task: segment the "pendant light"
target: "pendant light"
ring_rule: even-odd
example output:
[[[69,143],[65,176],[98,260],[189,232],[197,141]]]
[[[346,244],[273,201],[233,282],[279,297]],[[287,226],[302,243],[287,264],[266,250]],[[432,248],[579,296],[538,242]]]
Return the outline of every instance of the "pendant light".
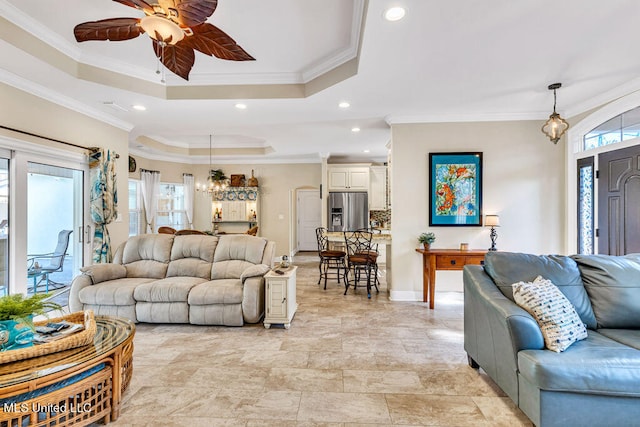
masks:
[[[228,185],[228,178],[226,177],[221,169],[213,170],[212,167],[212,135],[209,135],[209,168],[206,183],[200,186],[200,183],[196,184],[196,191],[200,192],[210,197],[217,198],[218,194],[225,191]]]
[[[568,122],[561,117],[556,111],[556,90],[560,88],[563,85],[560,83],[555,83],[548,86],[548,90],[553,90],[554,98],[553,112],[545,123],[542,128],[543,133],[548,136],[551,141],[556,145],[559,140],[564,134],[569,127]]]

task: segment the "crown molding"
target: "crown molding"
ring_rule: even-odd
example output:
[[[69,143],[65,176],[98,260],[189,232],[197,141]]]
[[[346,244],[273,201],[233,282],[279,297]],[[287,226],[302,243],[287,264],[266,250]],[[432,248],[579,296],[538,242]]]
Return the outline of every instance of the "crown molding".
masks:
[[[0,16],[3,17],[47,44],[63,53],[73,59],[78,61],[81,56],[81,49],[70,43],[60,35],[54,32],[49,30],[39,22],[23,12],[12,4],[5,0],[0,0]]]
[[[66,108],[82,114],[128,132],[132,130],[134,126],[130,123],[112,116],[92,107],[68,97],[46,87],[32,82],[5,70],[0,70],[0,82],[1,82],[13,87]]]
[[[318,164],[322,162],[320,157],[317,153],[300,156],[239,156],[215,156],[215,164],[305,164],[309,163]],[[185,164],[209,164],[209,156],[172,155],[148,151],[135,148],[129,148],[129,154],[151,160],[162,161]]]
[[[521,113],[462,113],[458,114],[454,113],[438,114],[402,115],[389,115],[385,117],[385,122],[389,125],[424,123],[445,123],[449,122],[453,123],[462,122],[480,122],[503,121],[536,120],[543,120],[548,118],[548,113],[540,112],[525,112]]]
[[[588,99],[583,102],[573,105],[569,108],[564,109],[565,117],[573,117],[577,115],[620,99],[636,92],[640,90],[640,78],[637,78],[616,87],[610,90]]]
[[[350,41],[349,46],[332,55],[330,55],[317,61],[301,72],[303,83],[307,83],[358,56],[361,41],[362,27],[367,7],[367,0],[354,0],[351,28]]]

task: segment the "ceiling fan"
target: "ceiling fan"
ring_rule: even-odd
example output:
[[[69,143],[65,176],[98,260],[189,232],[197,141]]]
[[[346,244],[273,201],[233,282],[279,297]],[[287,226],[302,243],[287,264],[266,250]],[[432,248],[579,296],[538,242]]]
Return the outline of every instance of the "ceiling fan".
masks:
[[[141,18],[112,18],[82,23],[74,27],[74,35],[78,42],[97,40],[121,41],[135,38],[144,32],[152,39],[154,54],[170,71],[187,80],[195,59],[194,49],[206,55],[228,60],[239,61],[255,60],[227,34],[215,26],[206,22],[216,9],[219,0],[112,0],[140,10],[146,15]]]

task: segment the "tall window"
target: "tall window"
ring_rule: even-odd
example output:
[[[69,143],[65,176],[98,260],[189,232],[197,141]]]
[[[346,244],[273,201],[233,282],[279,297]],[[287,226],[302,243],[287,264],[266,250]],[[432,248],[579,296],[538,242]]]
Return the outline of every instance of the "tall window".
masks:
[[[594,213],[594,156],[586,158],[579,159],[577,165],[578,177],[578,204],[577,208],[578,216],[578,252],[582,254],[594,254],[594,221],[593,217]]]
[[[141,192],[141,182],[137,180],[128,180],[129,220],[129,236],[134,236],[139,234],[143,231],[144,223],[143,208]]]
[[[587,150],[640,137],[640,107],[636,107],[617,116],[599,125],[584,136],[583,143],[583,150]]]
[[[156,229],[161,226],[168,226],[177,230],[187,228],[188,224],[186,212],[184,204],[184,185],[173,183],[160,183],[160,193],[158,197],[156,224]]]

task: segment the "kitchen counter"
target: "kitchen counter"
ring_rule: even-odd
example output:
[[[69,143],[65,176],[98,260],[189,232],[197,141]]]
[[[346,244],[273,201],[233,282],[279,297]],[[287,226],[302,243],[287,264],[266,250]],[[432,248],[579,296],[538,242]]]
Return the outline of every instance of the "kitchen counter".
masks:
[[[392,264],[391,260],[392,258],[392,236],[389,229],[389,233],[375,234],[372,235],[372,244],[384,245],[386,254],[385,259],[385,267],[384,269],[387,286],[387,291],[390,293],[392,286],[391,280],[392,276],[391,272]],[[327,237],[330,243],[339,243],[344,246],[344,232],[327,232]]]

